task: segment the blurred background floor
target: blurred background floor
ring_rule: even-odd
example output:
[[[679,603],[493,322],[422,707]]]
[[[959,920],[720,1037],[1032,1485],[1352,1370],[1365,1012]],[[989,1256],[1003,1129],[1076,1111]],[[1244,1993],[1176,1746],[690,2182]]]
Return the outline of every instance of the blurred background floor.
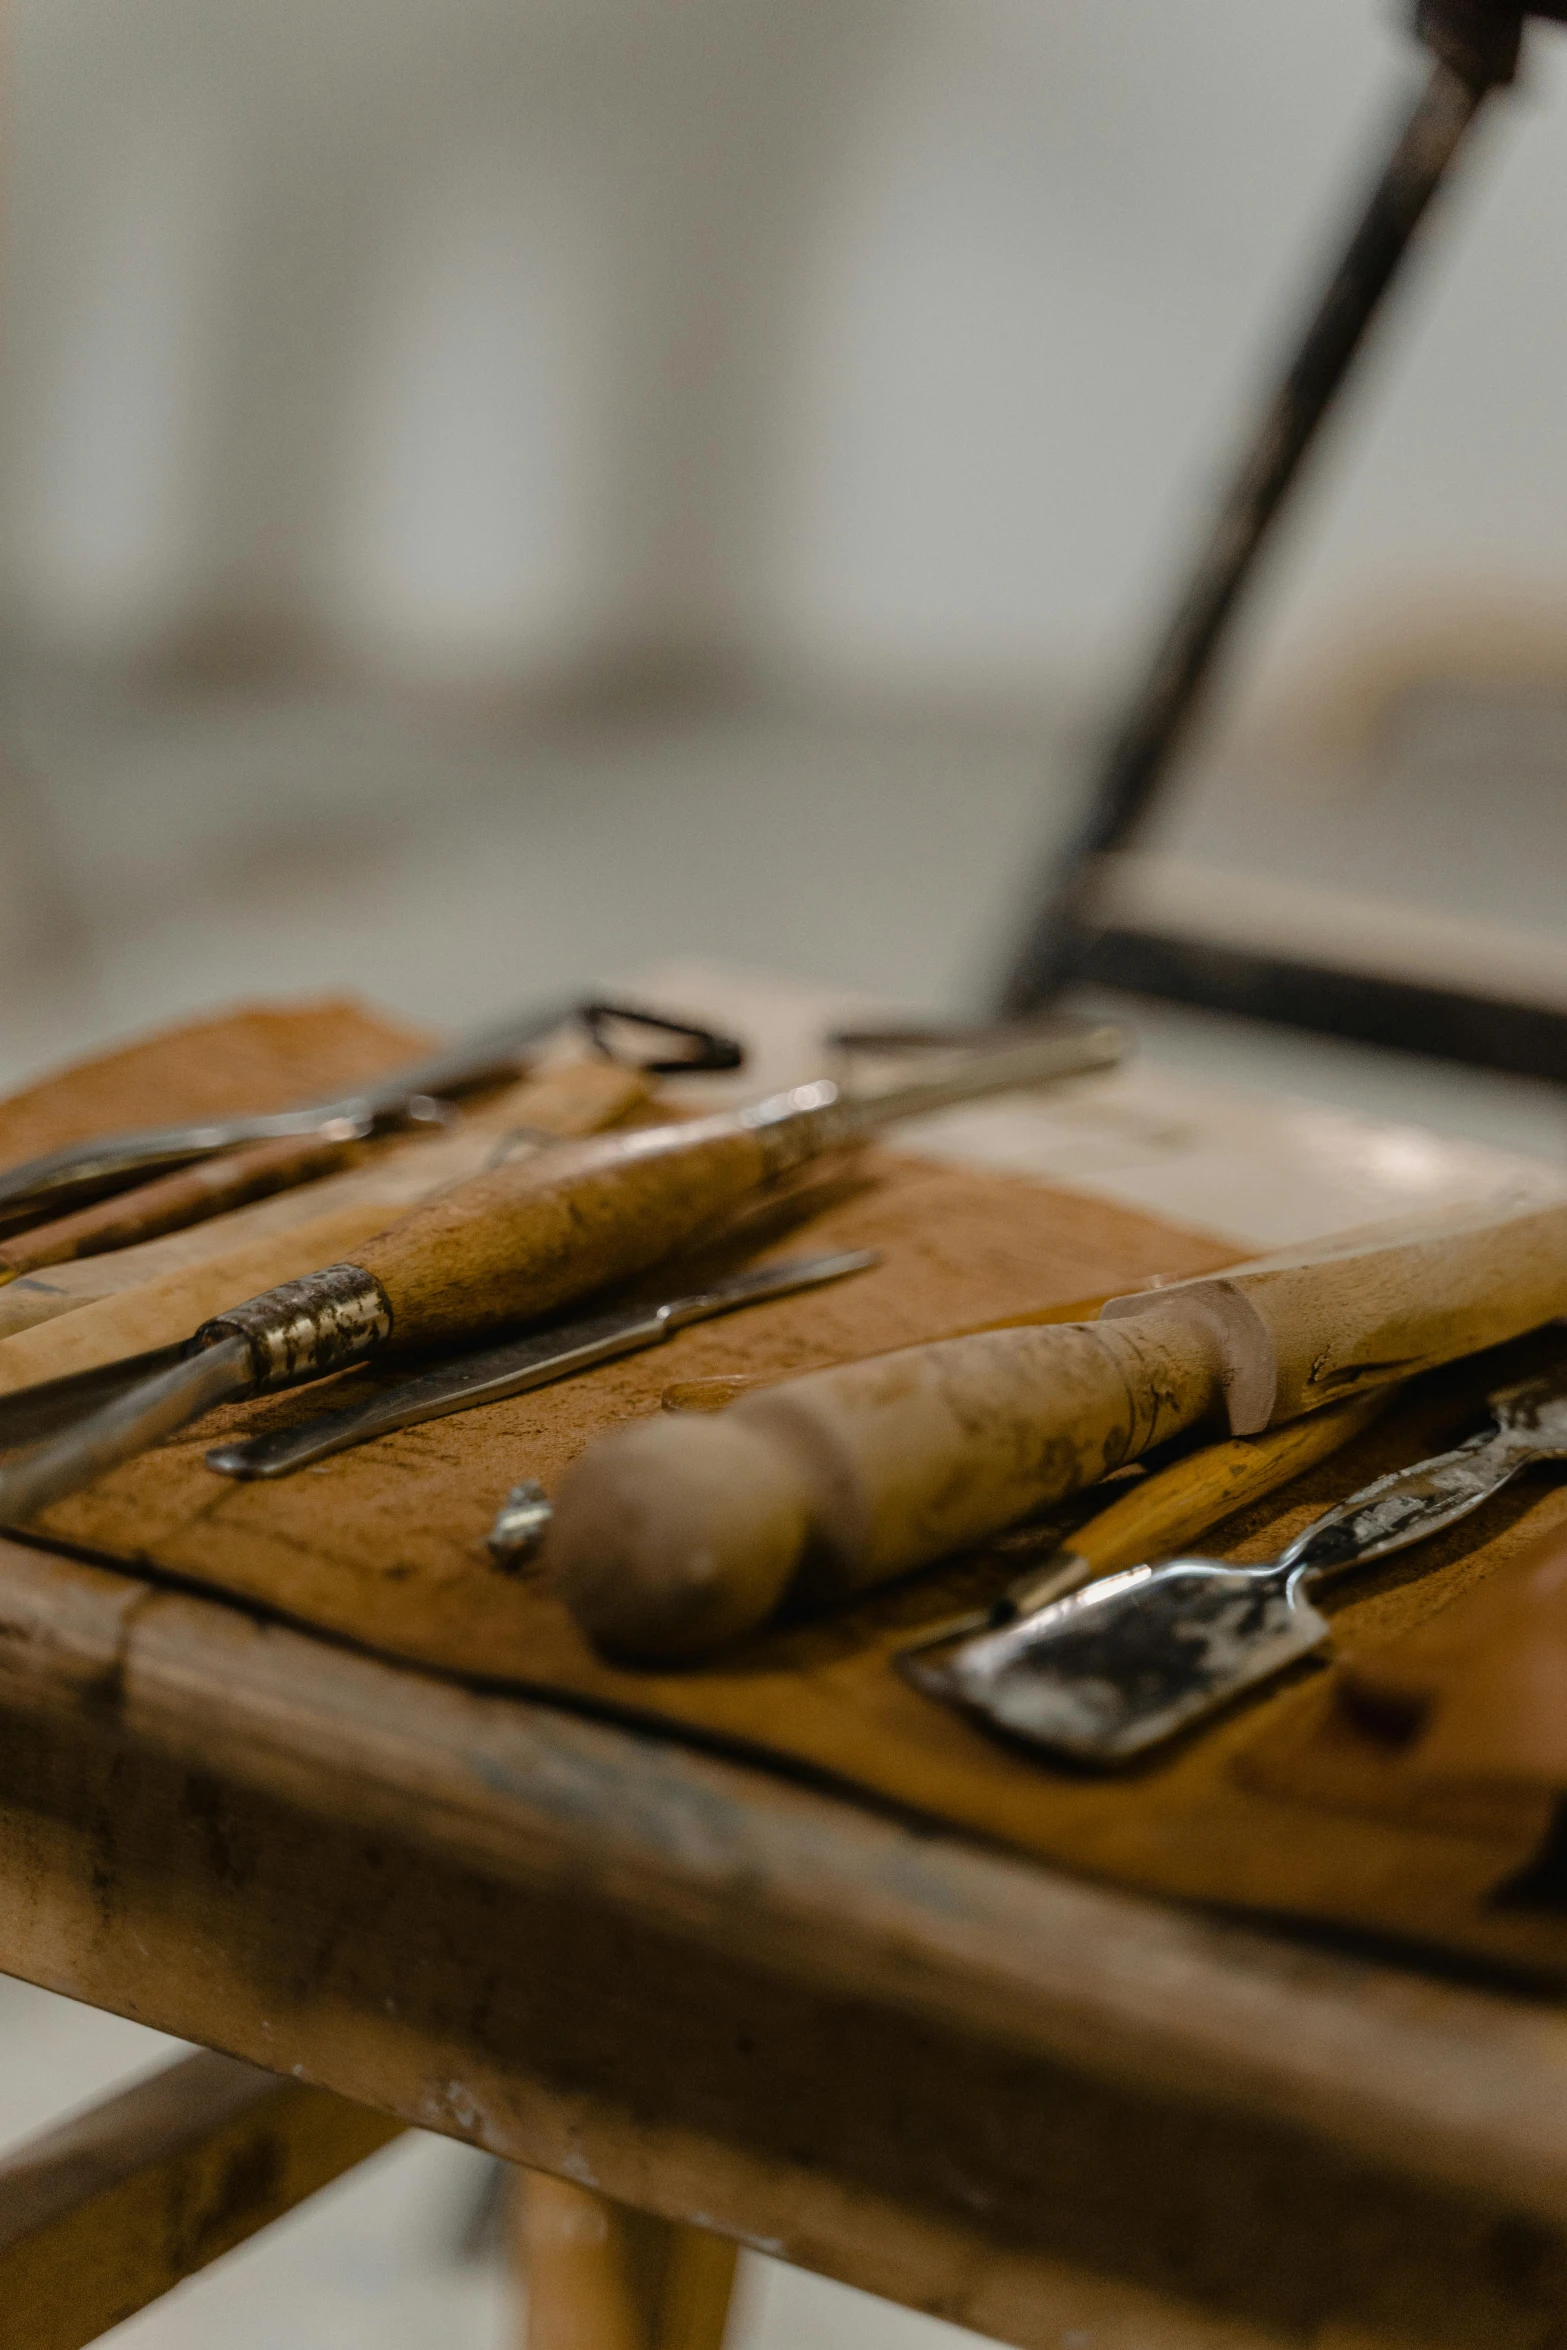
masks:
[[[353,988],[412,1018],[450,1029],[676,960],[713,962],[856,991],[881,1004],[949,1014],[983,1007],[1009,952],[1044,853],[1065,824],[1092,740],[1083,712],[1059,700],[927,703],[734,695],[543,711],[472,698],[394,698],[361,685],[292,685],[180,696],[94,674],[33,668],[1,681],[0,787],[13,795],[10,920],[0,926],[0,1085],[141,1027],[246,996]],[[1494,694],[1452,700],[1450,721],[1339,761],[1309,806],[1255,760],[1207,765],[1175,795],[1158,842],[1241,896],[1250,882],[1296,884],[1441,917],[1463,908],[1490,920],[1499,945],[1522,937],[1567,953],[1567,697],[1541,705]],[[1553,1156],[1567,1147],[1567,1117],[1555,1087],[1147,1003],[1135,1015],[1144,1050],[1157,1058]],[[1500,755],[1509,725],[1528,727],[1529,758]]]

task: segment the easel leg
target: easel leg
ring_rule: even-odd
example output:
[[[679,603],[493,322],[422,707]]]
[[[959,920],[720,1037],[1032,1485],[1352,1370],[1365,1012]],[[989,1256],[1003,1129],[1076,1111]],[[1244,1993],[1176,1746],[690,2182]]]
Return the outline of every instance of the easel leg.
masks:
[[[517,2172],[510,2181],[508,2239],[525,2312],[519,2315],[518,2350],[722,2350],[737,2257],[734,2245],[699,2230],[634,2212],[579,2186],[544,2174]]]

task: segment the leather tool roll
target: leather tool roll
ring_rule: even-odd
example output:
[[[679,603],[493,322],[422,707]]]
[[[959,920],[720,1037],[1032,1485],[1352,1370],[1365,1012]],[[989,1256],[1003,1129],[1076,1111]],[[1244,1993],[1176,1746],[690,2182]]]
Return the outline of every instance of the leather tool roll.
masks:
[[[1567,1547],[1557,1535],[1429,1620],[1384,1646],[1345,1659],[1338,1677],[1338,1701],[1350,1715],[1402,1742],[1401,1772],[1412,1779],[1452,1783],[1501,1782],[1567,1794]]]

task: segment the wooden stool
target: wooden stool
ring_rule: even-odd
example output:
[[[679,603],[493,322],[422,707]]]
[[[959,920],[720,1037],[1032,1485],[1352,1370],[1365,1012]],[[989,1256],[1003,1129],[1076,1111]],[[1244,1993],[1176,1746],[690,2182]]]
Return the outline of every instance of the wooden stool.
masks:
[[[220,2054],[202,2053],[185,2059],[0,2158],[0,2350],[78,2350],[276,2220],[402,2133],[398,2122],[323,2090],[273,2076]],[[519,2283],[518,2342],[523,2350],[721,2350],[738,2254],[725,2240],[618,2206],[569,2181],[513,2170],[507,2200],[507,2251]]]

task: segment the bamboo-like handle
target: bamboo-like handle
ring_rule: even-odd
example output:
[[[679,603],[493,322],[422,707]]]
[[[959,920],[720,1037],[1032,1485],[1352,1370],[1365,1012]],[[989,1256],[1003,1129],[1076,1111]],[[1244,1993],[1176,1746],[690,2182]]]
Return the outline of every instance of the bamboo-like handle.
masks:
[[[284,1138],[225,1153],[17,1235],[0,1247],[0,1283],[30,1272],[127,1247],[206,1221],[237,1207],[340,1170],[364,1154],[356,1140],[328,1140],[315,1136]]]
[[[391,1310],[393,1344],[421,1346],[473,1335],[543,1313],[658,1262],[740,1203],[767,1179],[772,1167],[765,1142],[738,1118],[725,1116],[613,1134],[473,1178],[408,1214],[355,1256],[354,1263],[379,1283]]]
[[[957,1338],[819,1372],[746,1397],[720,1416],[664,1416],[600,1438],[569,1471],[557,1496],[547,1555],[552,1578],[583,1629],[608,1653],[634,1660],[670,1660],[700,1654],[762,1623],[793,1585],[822,1601],[869,1586],[986,1536],[1090,1483],[1220,1408],[1221,1350],[1204,1322],[1176,1307],[1115,1326],[1079,1324],[1016,1329]]]
[[[1229,1439],[1207,1446],[1138,1483],[1071,1536],[1069,1548],[1053,1573],[1048,1564],[1029,1586],[1023,1604],[1030,1608],[1046,1605],[1109,1573],[1176,1554],[1232,1513],[1261,1498],[1328,1457],[1361,1432],[1381,1412],[1395,1390],[1382,1388],[1254,1438]]]

